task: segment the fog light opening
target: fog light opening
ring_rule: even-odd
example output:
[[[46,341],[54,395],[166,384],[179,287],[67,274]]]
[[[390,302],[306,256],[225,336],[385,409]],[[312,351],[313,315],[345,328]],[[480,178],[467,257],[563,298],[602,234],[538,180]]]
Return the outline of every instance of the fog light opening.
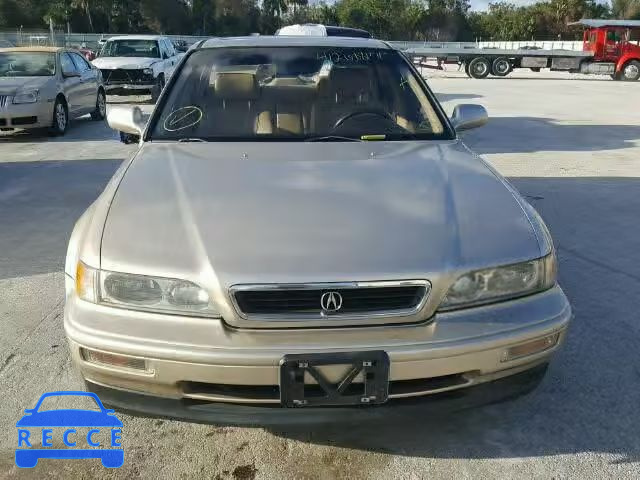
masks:
[[[501,361],[506,362],[518,359],[524,357],[543,352],[557,345],[559,339],[560,333],[558,332],[553,334],[506,349],[502,355]]]
[[[81,347],[80,350],[80,356],[85,362],[102,366],[114,367],[120,369],[132,370],[132,371],[148,373],[153,373],[153,371],[149,368],[145,359],[109,353],[97,351]]]

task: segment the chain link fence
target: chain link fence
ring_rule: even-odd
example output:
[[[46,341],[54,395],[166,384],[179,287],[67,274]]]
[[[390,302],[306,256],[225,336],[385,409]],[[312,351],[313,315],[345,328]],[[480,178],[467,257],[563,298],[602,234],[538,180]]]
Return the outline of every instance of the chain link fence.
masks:
[[[15,46],[55,46],[71,48],[85,48],[98,51],[101,46],[108,38],[123,34],[69,33],[59,30],[47,31],[49,30],[28,30],[18,29],[14,31],[0,31],[0,48]],[[183,42],[188,46],[200,40],[212,38],[208,36],[165,35],[175,42]]]

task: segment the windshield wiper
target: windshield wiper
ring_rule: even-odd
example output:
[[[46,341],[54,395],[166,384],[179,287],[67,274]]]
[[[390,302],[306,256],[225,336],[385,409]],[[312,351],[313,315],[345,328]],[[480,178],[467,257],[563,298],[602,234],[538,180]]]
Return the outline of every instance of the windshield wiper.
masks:
[[[305,141],[310,142],[323,142],[342,141],[361,142],[362,140],[357,138],[340,136],[330,135],[326,136],[313,137],[305,139]]]
[[[177,141],[180,142],[200,142],[205,143],[208,141],[201,138],[191,137],[187,137],[185,138],[181,138]]]

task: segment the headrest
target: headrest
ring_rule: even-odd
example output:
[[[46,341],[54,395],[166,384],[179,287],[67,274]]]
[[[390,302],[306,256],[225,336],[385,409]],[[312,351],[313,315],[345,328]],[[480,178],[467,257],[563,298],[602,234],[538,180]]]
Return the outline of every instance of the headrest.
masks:
[[[220,72],[216,74],[214,85],[215,93],[217,97],[226,100],[253,100],[259,98],[259,90],[255,74],[246,72]]]
[[[371,79],[372,81],[370,68],[356,67],[334,67],[331,71],[328,77],[324,78],[320,83],[320,90],[322,95],[327,95],[332,96],[337,94],[342,99],[364,96],[369,96],[372,88]]]

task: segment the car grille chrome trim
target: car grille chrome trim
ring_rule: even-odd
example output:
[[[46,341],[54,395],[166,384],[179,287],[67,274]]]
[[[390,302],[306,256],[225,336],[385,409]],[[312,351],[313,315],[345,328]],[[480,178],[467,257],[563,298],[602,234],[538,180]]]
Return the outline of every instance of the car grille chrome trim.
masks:
[[[10,99],[11,97],[7,95],[0,95],[0,110],[6,110],[10,102]]]
[[[143,69],[101,69],[102,74],[105,85],[132,84],[149,84],[154,82],[153,74],[147,74],[143,73]]]
[[[275,385],[231,385],[211,384],[196,382],[182,382],[182,398],[212,402],[221,402],[247,404],[281,404],[279,386]],[[453,374],[436,377],[394,381],[389,381],[389,400],[416,397],[445,392],[470,386],[476,383],[474,375],[468,375],[469,371],[464,373]],[[361,383],[355,382],[353,386],[360,387]],[[314,384],[308,384],[309,388],[318,387]]]
[[[251,320],[281,321],[319,320],[369,319],[377,317],[398,317],[414,315],[422,309],[428,298],[431,288],[430,281],[413,279],[393,281],[337,282],[293,284],[241,284],[231,286],[229,290],[231,301],[238,315],[244,319]],[[321,300],[324,294],[332,292],[340,294],[341,300],[341,308],[334,312],[323,311]]]

